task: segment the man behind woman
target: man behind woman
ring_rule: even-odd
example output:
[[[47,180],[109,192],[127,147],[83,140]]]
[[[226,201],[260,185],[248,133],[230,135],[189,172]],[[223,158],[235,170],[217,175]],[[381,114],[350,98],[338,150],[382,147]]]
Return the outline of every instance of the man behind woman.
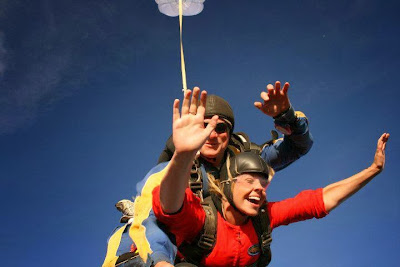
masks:
[[[250,218],[256,216],[263,208],[267,213],[272,229],[282,225],[312,218],[321,218],[325,216],[333,209],[364,186],[383,170],[385,161],[385,148],[390,134],[385,133],[379,138],[373,162],[368,168],[348,178],[316,190],[305,190],[293,198],[277,202],[266,202],[266,189],[273,175],[273,171],[258,155],[246,152],[228,159],[222,168],[220,181],[211,180],[214,196],[213,201],[215,205],[221,207],[218,213],[217,236],[215,245],[211,252],[201,259],[201,265],[208,266],[255,266],[260,256],[260,248],[251,250],[251,248],[257,248],[259,241],[252,222]],[[193,161],[199,149],[205,144],[217,125],[219,119],[217,115],[207,119],[206,128],[204,122],[204,118],[207,93],[196,90],[193,94],[189,91],[184,97],[181,112],[179,108],[179,100],[175,100],[173,107],[173,140],[175,151],[163,175],[160,186],[153,191],[153,210],[158,220],[166,225],[168,230],[175,234],[178,245],[183,242],[192,242],[204,227],[205,215],[200,199],[192,193],[187,186]]]

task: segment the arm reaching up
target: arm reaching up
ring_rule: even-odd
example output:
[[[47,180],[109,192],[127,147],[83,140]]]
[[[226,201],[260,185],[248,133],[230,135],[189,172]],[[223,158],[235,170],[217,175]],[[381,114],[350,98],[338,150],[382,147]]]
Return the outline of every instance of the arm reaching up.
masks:
[[[386,144],[389,138],[389,133],[384,133],[379,139],[377,144],[377,148],[375,154],[374,160],[370,167],[348,178],[338,182],[331,184],[327,186],[323,189],[323,199],[327,213],[332,210],[363,187],[373,179],[377,175],[383,170],[385,162],[385,152]]]
[[[183,100],[181,112],[179,110],[179,100],[175,100],[173,106],[173,142],[175,147],[175,151],[170,162],[166,173],[160,185],[160,200],[163,211],[167,213],[174,213],[180,210],[183,203],[185,193],[190,175],[190,171],[197,152],[207,140],[217,124],[218,116],[213,116],[206,127],[204,127],[204,117],[207,94],[206,90],[201,92],[199,88],[195,87],[190,101],[191,91],[187,90]],[[200,93],[200,102],[198,99]]]
[[[311,148],[313,144],[313,139],[308,126],[309,122],[304,113],[295,110],[291,104],[288,94],[290,85],[287,81],[281,86],[281,81],[276,81],[275,84],[268,84],[265,91],[260,93],[261,101],[257,102],[254,102],[254,106],[266,115],[274,119],[275,128],[280,132],[284,134],[284,138],[279,138],[270,145],[264,146],[261,155],[266,162],[276,171],[283,169],[307,153]]]

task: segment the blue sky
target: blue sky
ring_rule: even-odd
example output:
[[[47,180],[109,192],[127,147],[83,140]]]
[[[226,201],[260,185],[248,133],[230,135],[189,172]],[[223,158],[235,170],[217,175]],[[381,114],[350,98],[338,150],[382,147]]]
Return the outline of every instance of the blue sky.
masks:
[[[51,1],[2,0],[0,4],[0,205],[2,213],[0,223],[0,248],[3,266],[100,266],[105,256],[107,235],[119,224],[120,215],[114,207],[116,201],[135,195],[135,185],[155,163],[171,130],[171,107],[173,99],[181,97],[178,19],[160,14],[153,0],[89,0]],[[299,161],[277,174],[268,190],[269,200],[278,200],[293,196],[302,189],[317,188],[346,177],[369,166],[372,160],[377,138],[384,132],[390,132],[386,170],[362,190],[325,218],[278,228],[273,233],[273,266],[397,266],[400,235],[398,224],[400,218],[399,131],[397,112],[399,93],[397,81],[400,66],[399,1],[271,1],[207,0],[203,12],[196,16],[184,18],[184,46],[189,87],[197,86],[228,99],[235,111],[237,131],[245,131],[258,144],[269,138],[269,132],[273,127],[272,121],[252,106],[266,85],[277,80],[291,82],[289,94],[293,107],[306,113],[315,142],[311,151]]]

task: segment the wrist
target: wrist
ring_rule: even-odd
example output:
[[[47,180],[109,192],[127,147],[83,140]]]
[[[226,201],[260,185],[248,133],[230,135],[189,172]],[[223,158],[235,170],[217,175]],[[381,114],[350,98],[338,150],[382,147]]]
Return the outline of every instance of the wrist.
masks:
[[[193,158],[193,160],[196,155],[197,151],[189,150],[191,151],[183,151],[175,150],[174,155],[175,158],[183,158],[181,159],[188,158]]]
[[[373,162],[369,168],[368,169],[373,172],[377,174],[379,174],[381,171],[382,173],[383,167],[382,165],[379,165],[374,162]]]
[[[175,151],[171,159],[171,161],[172,161],[180,165],[181,166],[192,166],[193,160],[195,159],[197,151]]]
[[[293,132],[292,126],[296,120],[297,118],[296,114],[292,106],[290,104],[290,107],[286,110],[278,115],[274,117],[274,121],[275,127],[278,131],[288,136],[292,134]]]
[[[296,119],[296,115],[293,107],[290,104],[289,108],[282,112],[276,116],[273,117],[275,122],[284,123],[288,124],[293,123]]]

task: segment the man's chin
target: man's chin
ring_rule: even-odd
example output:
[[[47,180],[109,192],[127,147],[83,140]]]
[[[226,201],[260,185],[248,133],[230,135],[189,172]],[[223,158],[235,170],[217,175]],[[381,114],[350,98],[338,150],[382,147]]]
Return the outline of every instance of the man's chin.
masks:
[[[218,155],[218,150],[209,148],[210,149],[208,149],[201,151],[201,155],[204,157],[209,158],[216,158]]]

